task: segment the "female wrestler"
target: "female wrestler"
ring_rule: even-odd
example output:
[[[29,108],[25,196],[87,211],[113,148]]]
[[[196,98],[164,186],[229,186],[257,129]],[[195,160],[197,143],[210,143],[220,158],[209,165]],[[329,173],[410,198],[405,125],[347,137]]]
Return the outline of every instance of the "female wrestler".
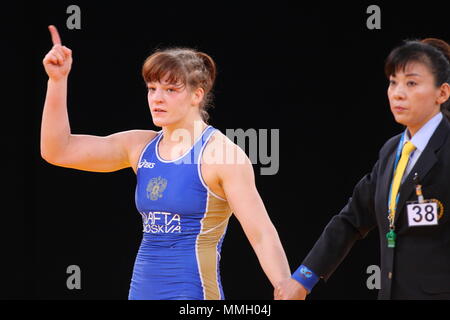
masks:
[[[72,51],[62,45],[56,27],[49,26],[54,46],[44,58],[43,63],[49,78],[42,120],[41,139],[41,154],[44,159],[54,165],[95,172],[109,172],[131,167],[137,175],[136,206],[143,219],[143,239],[135,262],[128,299],[224,299],[219,270],[220,251],[228,220],[232,212],[236,215],[258,258],[263,269],[273,286],[290,275],[290,269],[277,233],[268,215],[256,188],[252,165],[242,150],[219,131],[206,123],[206,107],[215,78],[216,71],[214,62],[208,55],[189,49],[172,49],[154,52],[144,63],[142,73],[148,88],[148,102],[154,124],[163,129],[158,132],[147,130],[134,130],[116,133],[105,137],[71,134],[66,104],[68,77],[72,62]],[[231,154],[246,161],[229,161]]]
[[[381,282],[380,299],[450,299],[450,186],[450,124],[449,120],[450,72],[450,47],[444,40],[428,38],[421,41],[408,41],[393,50],[388,57],[385,66],[385,73],[389,80],[388,95],[391,110],[396,121],[407,128],[403,133],[392,138],[383,146],[372,172],[364,177],[356,186],[347,206],[337,215],[333,217],[302,264],[290,279],[286,279],[276,290],[276,297],[282,299],[303,299],[320,278],[328,279],[352,247],[355,241],[365,237],[371,229],[378,227],[380,235],[381,261]]]

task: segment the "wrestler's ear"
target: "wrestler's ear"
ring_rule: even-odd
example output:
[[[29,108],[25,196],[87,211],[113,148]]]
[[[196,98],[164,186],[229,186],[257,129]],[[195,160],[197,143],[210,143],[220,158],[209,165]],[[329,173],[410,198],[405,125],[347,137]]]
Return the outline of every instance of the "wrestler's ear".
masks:
[[[203,88],[199,87],[197,89],[193,90],[192,95],[192,104],[196,106],[201,104],[202,100],[203,102],[204,94],[205,92]]]

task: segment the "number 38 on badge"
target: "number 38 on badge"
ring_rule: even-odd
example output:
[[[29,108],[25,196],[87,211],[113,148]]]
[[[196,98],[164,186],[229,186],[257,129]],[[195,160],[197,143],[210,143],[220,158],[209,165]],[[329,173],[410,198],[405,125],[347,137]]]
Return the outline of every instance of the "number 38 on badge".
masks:
[[[422,188],[420,184],[416,184],[416,193],[419,201],[410,202],[409,201],[407,205],[408,223],[410,227],[423,226],[429,226],[438,224],[438,220],[442,217],[444,209],[442,203],[436,199],[424,200],[422,193]]]

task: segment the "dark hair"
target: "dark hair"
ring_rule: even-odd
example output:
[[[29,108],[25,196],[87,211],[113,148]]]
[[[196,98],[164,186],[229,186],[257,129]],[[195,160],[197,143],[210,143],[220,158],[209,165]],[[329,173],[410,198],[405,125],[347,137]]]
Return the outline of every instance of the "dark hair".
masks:
[[[212,106],[212,91],[217,73],[215,63],[212,58],[208,55],[190,48],[170,48],[166,49],[158,50],[148,57],[145,61],[142,68],[142,75],[146,83],[151,82],[156,82],[161,81],[164,77],[168,76],[167,81],[170,83],[180,83],[194,89],[201,87],[205,93],[203,100],[200,105],[200,112],[203,120],[207,123],[209,119],[209,115],[207,109]]]
[[[385,64],[385,74],[388,78],[399,70],[403,70],[404,71],[407,65],[412,62],[419,62],[427,65],[433,75],[434,75],[436,87],[440,86],[444,83],[450,83],[450,45],[446,42],[442,40],[434,38],[428,38],[420,40],[407,40],[403,41],[403,44],[393,49],[387,58]],[[450,99],[449,99],[441,105],[441,110],[447,117],[450,121]]]

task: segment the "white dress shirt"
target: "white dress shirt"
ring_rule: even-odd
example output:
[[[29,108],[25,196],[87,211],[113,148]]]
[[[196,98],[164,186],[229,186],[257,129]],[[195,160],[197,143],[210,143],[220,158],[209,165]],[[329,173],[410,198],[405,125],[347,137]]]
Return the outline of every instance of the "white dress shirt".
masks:
[[[410,141],[416,148],[411,154],[411,155],[403,176],[402,181],[407,177],[422,153],[426,147],[431,137],[435,131],[444,116],[439,112],[424,125],[421,128],[411,139],[410,134],[406,128],[404,143]]]

